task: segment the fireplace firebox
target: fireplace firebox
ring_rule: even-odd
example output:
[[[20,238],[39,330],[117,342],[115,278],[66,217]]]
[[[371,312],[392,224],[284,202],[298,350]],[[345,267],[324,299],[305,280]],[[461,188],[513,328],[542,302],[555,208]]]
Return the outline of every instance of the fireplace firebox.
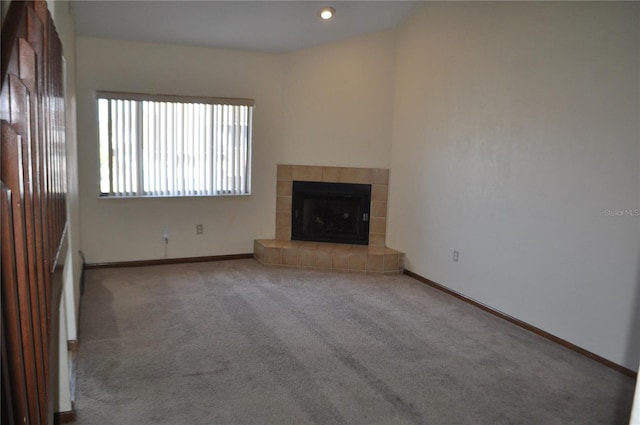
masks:
[[[330,183],[299,181],[293,181],[292,192],[292,213],[291,240],[297,240],[368,245],[369,241],[369,233],[371,194],[371,185],[367,184],[335,183]]]

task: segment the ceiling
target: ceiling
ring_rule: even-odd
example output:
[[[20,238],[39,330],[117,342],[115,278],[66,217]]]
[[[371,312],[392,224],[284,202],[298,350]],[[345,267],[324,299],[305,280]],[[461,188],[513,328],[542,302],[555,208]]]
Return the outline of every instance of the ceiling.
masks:
[[[274,1],[270,0],[252,1],[79,1],[75,2],[76,30],[79,35],[136,41],[160,42],[280,53],[323,44],[397,27],[412,13],[419,2],[402,0],[390,1]],[[332,6],[337,10],[333,20],[324,21],[319,18],[318,11],[322,6]]]

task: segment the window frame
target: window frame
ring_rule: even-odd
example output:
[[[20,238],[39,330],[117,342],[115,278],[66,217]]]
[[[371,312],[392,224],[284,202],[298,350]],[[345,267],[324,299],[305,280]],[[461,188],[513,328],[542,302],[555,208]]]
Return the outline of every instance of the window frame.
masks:
[[[253,139],[253,112],[255,108],[255,100],[248,98],[235,98],[175,95],[109,91],[97,90],[95,94],[97,138],[98,171],[97,176],[98,199],[106,199],[183,198],[224,197],[250,196],[252,192],[252,171],[253,165],[252,161]],[[146,194],[142,182],[138,182],[138,187],[135,193],[125,193],[103,192],[101,186],[102,181],[101,162],[102,141],[99,100],[117,100],[141,102],[145,101],[163,103],[178,103],[184,105],[188,104],[232,106],[248,106],[248,112],[246,134],[246,160],[245,165],[246,169],[245,184],[241,192],[230,190],[221,190],[211,189],[214,193],[205,193],[201,194],[187,193],[180,194],[176,193],[164,194]],[[134,127],[137,137],[141,136],[142,127],[139,123]],[[137,156],[135,164],[139,167],[143,160]],[[143,152],[144,148],[138,145],[136,152]],[[109,175],[110,185],[114,176]],[[111,120],[107,124],[107,128],[111,127]],[[108,149],[111,149],[111,142],[108,142]],[[140,120],[140,116],[135,119]]]

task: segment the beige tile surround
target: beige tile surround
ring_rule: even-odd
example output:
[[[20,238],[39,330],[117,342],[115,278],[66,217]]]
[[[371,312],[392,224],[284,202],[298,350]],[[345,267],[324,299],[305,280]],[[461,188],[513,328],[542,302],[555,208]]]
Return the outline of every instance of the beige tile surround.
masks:
[[[386,247],[386,225],[389,173],[389,169],[292,165],[278,164],[277,169],[276,214],[276,240],[256,240],[254,244],[254,256],[261,263],[267,265],[282,265],[294,267],[306,267],[348,271],[389,273],[402,271],[402,259],[404,254]],[[292,188],[294,180],[318,182],[372,184],[369,239],[369,246],[291,241],[291,222]]]
[[[382,169],[340,167],[306,166],[296,165],[284,165],[278,164],[277,169],[276,227],[276,240],[291,240],[291,209],[293,180],[334,183],[355,183],[372,185],[369,240],[369,246],[385,247],[386,238],[386,224],[389,170]]]

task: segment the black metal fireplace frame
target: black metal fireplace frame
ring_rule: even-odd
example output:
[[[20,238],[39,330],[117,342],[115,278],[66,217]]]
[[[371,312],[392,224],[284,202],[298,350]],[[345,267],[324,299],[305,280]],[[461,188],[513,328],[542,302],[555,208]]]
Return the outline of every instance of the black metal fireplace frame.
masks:
[[[291,240],[297,240],[368,245],[369,241],[370,207],[371,203],[371,184],[313,182],[303,181],[293,181],[292,192],[292,209]],[[315,233],[309,230],[309,226],[305,229],[303,222],[305,203],[312,198],[320,201],[350,203],[355,215],[355,233],[349,234],[328,232],[324,234]]]

